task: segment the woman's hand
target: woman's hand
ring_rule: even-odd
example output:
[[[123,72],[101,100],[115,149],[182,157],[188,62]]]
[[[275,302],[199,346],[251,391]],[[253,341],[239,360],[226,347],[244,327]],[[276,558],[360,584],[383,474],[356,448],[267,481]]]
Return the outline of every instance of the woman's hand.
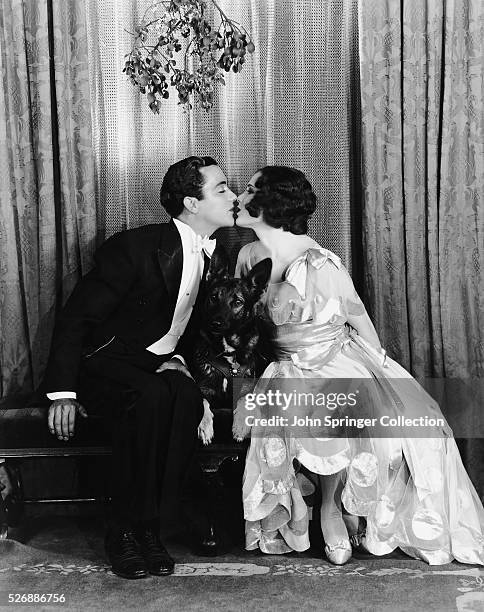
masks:
[[[443,432],[443,437],[446,438],[453,438],[454,436],[453,431],[447,421],[447,420],[444,419],[444,425],[442,430]]]
[[[347,319],[350,326],[356,330],[357,334],[373,347],[378,353],[383,349],[377,333],[366,311],[361,316],[354,316],[348,315]]]

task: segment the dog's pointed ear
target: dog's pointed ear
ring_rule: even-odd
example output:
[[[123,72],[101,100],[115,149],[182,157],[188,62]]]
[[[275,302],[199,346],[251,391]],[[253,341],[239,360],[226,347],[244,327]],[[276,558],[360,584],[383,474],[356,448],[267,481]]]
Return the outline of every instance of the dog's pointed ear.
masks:
[[[207,281],[213,282],[216,279],[222,280],[223,279],[229,277],[229,258],[226,249],[221,245],[217,245],[212,255],[207,273]]]
[[[269,258],[265,258],[256,264],[245,277],[251,289],[257,300],[268,285],[272,269],[272,260]]]

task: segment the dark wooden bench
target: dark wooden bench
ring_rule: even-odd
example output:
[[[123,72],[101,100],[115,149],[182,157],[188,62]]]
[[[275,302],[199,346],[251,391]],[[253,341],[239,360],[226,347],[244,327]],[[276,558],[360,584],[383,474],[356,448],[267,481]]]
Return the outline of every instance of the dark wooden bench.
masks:
[[[75,502],[98,501],[94,498],[50,499],[46,497],[25,500],[22,483],[22,460],[36,458],[107,456],[111,453],[109,432],[106,428],[102,418],[91,416],[87,419],[78,419],[76,423],[76,435],[67,442],[57,440],[48,430],[46,418],[48,406],[29,405],[28,401],[19,407],[17,402],[2,402],[0,406],[0,458],[5,458],[11,474],[16,482],[19,502],[14,511],[9,513],[0,495],[0,539],[7,537],[9,523],[14,524],[21,513],[23,502]],[[200,444],[199,457],[202,468],[213,486],[217,484],[218,469],[225,460],[237,461],[245,458],[246,446],[231,440],[232,409],[228,408],[217,411],[215,418],[215,427],[216,435],[213,443],[207,446]]]

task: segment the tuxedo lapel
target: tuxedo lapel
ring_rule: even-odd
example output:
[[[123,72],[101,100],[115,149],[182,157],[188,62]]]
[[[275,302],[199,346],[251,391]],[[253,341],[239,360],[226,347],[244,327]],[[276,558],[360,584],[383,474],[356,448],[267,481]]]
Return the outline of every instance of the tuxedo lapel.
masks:
[[[204,259],[204,264],[202,276],[201,281],[201,283],[205,283],[208,271],[210,264],[210,257],[205,253],[203,253]]]
[[[207,274],[208,274],[212,259],[208,255],[204,252],[204,264],[202,278],[202,284],[205,284],[207,279]],[[218,242],[212,255],[212,258],[217,254],[220,256],[224,254],[227,258],[224,247]]]
[[[178,295],[181,279],[183,263],[183,251],[181,239],[178,231],[172,219],[169,223],[162,226],[158,251],[158,260],[162,274],[164,279],[169,301],[168,312],[172,319]]]
[[[199,308],[200,303],[202,303],[204,299],[205,291],[207,284],[207,277],[209,270],[211,262],[211,258],[205,253],[203,253],[204,257],[204,263],[202,275],[199,287],[198,295],[197,297],[196,304]]]

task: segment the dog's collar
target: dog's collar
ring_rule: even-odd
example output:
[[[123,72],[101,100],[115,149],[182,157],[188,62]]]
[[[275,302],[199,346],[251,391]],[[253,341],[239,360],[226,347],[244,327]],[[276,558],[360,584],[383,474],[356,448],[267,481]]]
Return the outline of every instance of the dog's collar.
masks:
[[[234,359],[234,362],[225,364],[225,370],[224,375],[226,375],[229,371],[232,377],[239,375],[243,370],[243,366]],[[235,350],[231,351],[226,351],[219,353],[215,358],[222,357],[233,357],[236,352]]]
[[[224,353],[219,353],[221,354],[216,355],[214,359],[210,361],[211,365],[222,373],[222,375],[229,378],[232,377],[244,377],[249,369],[249,364],[243,365],[238,363],[230,364],[217,359],[224,356]]]

